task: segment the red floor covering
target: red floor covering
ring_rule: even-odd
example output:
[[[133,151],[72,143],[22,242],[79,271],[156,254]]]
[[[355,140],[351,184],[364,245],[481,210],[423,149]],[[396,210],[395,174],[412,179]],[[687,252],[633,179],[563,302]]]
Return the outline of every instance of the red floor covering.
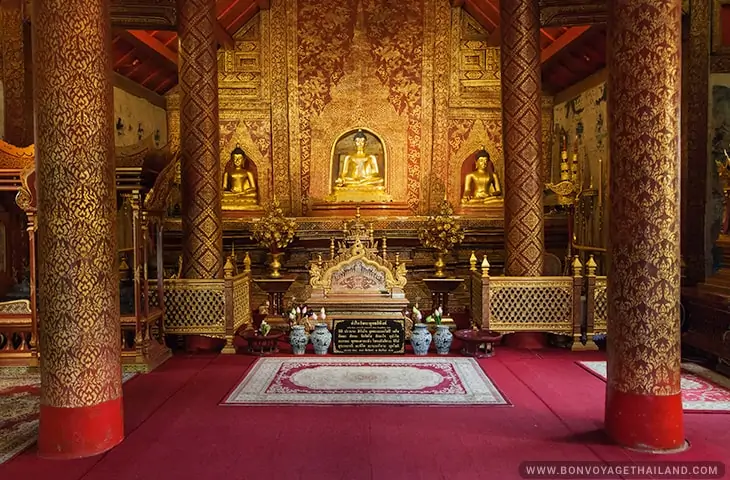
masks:
[[[0,467],[0,479],[106,480],[129,479],[157,480],[252,479],[446,479],[520,479],[518,468],[521,461],[562,460],[588,460],[619,461],[655,460],[722,461],[730,466],[730,415],[691,413],[685,415],[686,434],[693,447],[683,453],[669,456],[654,456],[626,451],[610,444],[602,433],[605,383],[574,363],[579,360],[603,360],[602,353],[573,353],[556,350],[535,352],[500,349],[495,357],[479,361],[491,379],[515,406],[511,407],[329,406],[241,407],[217,405],[238,382],[255,358],[247,356],[176,356],[150,375],[137,375],[124,386],[126,441],[111,451],[98,457],[71,461],[50,461],[38,459],[34,447]]]

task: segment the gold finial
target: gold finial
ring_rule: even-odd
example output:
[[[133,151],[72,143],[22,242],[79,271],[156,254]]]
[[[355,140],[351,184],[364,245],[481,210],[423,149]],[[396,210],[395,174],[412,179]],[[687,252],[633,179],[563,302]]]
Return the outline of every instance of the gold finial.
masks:
[[[388,238],[384,237],[382,239],[382,255],[383,259],[387,260],[387,239]]]
[[[335,255],[335,239],[333,238],[331,238],[330,245],[330,255],[331,259],[334,259]]]
[[[576,278],[577,277],[582,275],[583,266],[578,256],[576,254],[572,263],[573,274]]]
[[[395,265],[396,267],[399,266],[400,262],[400,256],[399,252],[396,252],[395,259]]]
[[[247,272],[251,272],[251,259],[249,253],[250,252],[246,252],[243,264],[244,264],[244,271]]]
[[[590,254],[588,260],[586,264],[587,274],[589,276],[595,276],[597,268],[597,264],[594,259],[594,255]]]
[[[231,260],[231,257],[227,257],[224,267],[224,276],[225,278],[229,278],[233,277],[234,272],[235,268]]]
[[[471,254],[469,261],[470,265],[470,271],[477,271],[477,264],[478,260],[475,254],[475,253],[474,249],[473,251],[472,249]]]
[[[317,254],[317,263],[319,267],[322,267],[323,263],[322,255],[321,254]]]
[[[356,216],[355,216],[358,223],[361,217],[360,207],[361,208],[359,205],[356,208]]]
[[[483,258],[483,260],[481,264],[482,272],[482,277],[488,277],[489,275],[489,271],[490,265],[487,258],[487,257],[486,253]]]

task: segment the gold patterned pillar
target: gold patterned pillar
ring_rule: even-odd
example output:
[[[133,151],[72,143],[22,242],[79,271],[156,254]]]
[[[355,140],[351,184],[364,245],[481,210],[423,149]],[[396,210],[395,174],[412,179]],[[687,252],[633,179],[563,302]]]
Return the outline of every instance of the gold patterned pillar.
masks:
[[[178,0],[179,30],[179,53],[181,169],[183,254],[183,274],[185,278],[223,278],[221,191],[218,98],[217,46],[215,34],[215,0]]]
[[[21,0],[1,0],[0,5],[0,56],[2,60],[0,71],[0,79],[3,85],[4,105],[4,138],[6,142],[16,146],[24,147],[33,143],[33,123],[32,82],[31,73],[26,62],[29,47],[28,43],[30,39],[26,37],[26,26],[24,22],[24,12],[25,2]]]
[[[684,438],[680,381],[680,206],[679,173],[680,164],[681,0],[616,0],[609,3],[608,50],[608,115],[611,135],[608,298],[608,363],[605,420],[607,432],[619,444],[635,449],[671,451],[684,448]]]
[[[504,196],[505,200],[505,248],[506,252],[505,271],[508,276],[538,276],[542,274],[544,249],[543,189],[541,166],[542,130],[541,113],[540,30],[538,0],[502,0],[500,4],[502,107],[505,174]]]
[[[52,458],[75,458],[96,455],[117,445],[123,438],[119,301],[119,291],[116,255],[116,207],[113,124],[113,101],[111,55],[111,32],[109,2],[105,0],[34,0],[32,28],[36,119],[37,124],[36,161],[38,180],[38,310],[41,321],[40,349],[41,399],[38,449],[41,456]]]

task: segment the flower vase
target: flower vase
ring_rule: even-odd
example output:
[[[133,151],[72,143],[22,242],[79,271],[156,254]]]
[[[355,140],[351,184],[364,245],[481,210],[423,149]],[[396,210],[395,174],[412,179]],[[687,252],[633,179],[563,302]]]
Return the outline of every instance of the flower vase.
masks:
[[[327,355],[332,339],[332,335],[329,331],[326,323],[319,323],[315,325],[315,329],[310,338],[314,349],[314,353],[318,355]]]
[[[415,355],[427,355],[432,340],[432,336],[428,329],[428,325],[421,323],[415,324],[411,336],[411,343]]]
[[[444,252],[437,252],[437,259],[434,265],[435,271],[435,278],[442,278],[446,276],[443,270],[446,265],[444,261]]]
[[[291,327],[290,338],[290,344],[294,355],[302,355],[305,353],[307,342],[308,344],[308,338],[303,325],[295,325]]]
[[[443,355],[449,354],[453,339],[453,335],[450,331],[448,325],[437,325],[437,329],[433,337],[434,343],[438,354]]]
[[[270,265],[271,269],[271,274],[269,275],[273,278],[278,278],[282,276],[279,270],[282,266],[281,262],[281,258],[283,254],[280,252],[278,253],[271,253],[271,261]]]

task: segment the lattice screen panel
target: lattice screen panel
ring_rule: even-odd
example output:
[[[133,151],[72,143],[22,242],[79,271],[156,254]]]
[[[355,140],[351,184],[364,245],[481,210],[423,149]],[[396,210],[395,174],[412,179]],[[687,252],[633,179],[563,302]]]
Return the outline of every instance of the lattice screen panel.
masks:
[[[215,336],[223,336],[225,332],[224,287],[223,282],[215,283],[203,283],[199,284],[189,280],[180,281],[168,280],[165,284],[165,332],[171,334],[197,334]]]
[[[248,274],[235,279],[233,283],[233,308],[234,332],[238,331],[241,326],[252,323],[250,300],[250,288],[251,282]]]
[[[572,334],[573,314],[573,277],[528,277],[524,278],[510,277],[490,278],[490,307],[489,329],[504,332],[531,331],[539,331]]]

